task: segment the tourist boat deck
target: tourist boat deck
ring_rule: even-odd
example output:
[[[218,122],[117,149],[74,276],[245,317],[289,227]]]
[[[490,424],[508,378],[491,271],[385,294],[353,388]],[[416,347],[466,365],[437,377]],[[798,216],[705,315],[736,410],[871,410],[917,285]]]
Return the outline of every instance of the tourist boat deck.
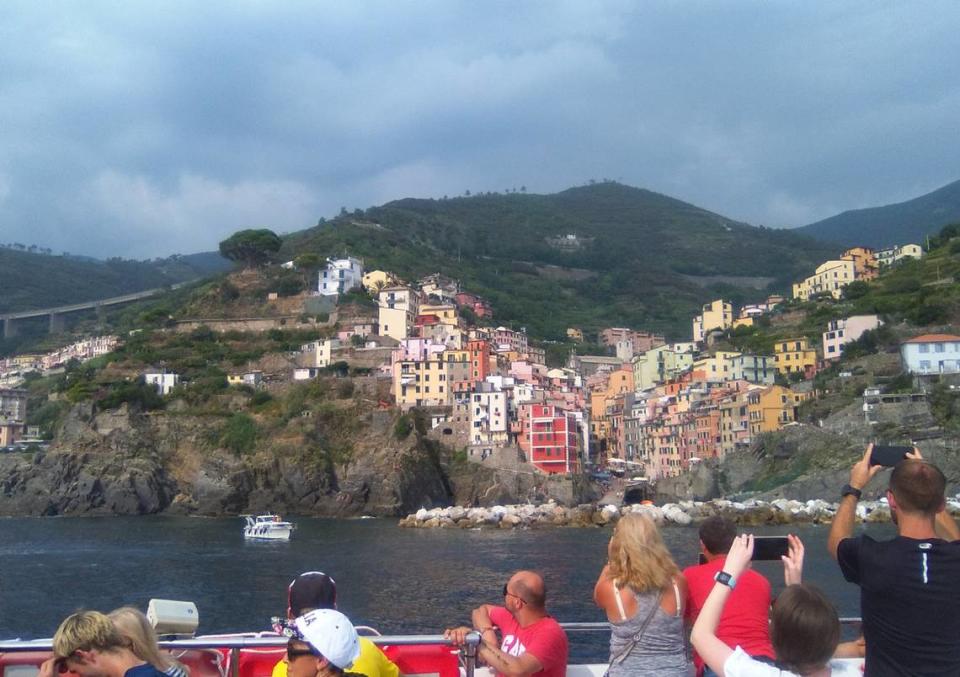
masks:
[[[273,667],[284,655],[287,638],[271,633],[249,633],[251,634],[212,635],[166,641],[159,643],[190,670],[191,677],[270,677]],[[462,654],[443,635],[398,635],[369,637],[398,665],[401,674],[423,677],[493,677],[490,669],[476,666],[476,647],[480,640],[479,634],[474,633]],[[40,664],[51,655],[51,639],[22,641],[0,641],[0,677],[35,677]],[[602,663],[577,663],[568,666],[567,677],[602,677],[608,666]],[[859,659],[831,661],[834,677],[850,676],[861,677],[863,661]],[[609,623],[561,623],[567,633],[596,632],[609,633]],[[860,624],[860,619],[846,618],[840,621],[846,626]]]

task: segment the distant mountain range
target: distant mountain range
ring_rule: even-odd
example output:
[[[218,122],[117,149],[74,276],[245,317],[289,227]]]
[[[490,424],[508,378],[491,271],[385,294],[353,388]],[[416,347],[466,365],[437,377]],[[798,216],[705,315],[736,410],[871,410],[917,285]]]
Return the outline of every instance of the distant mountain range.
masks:
[[[0,247],[0,313],[29,310],[88,301],[154,288],[203,277],[232,268],[232,264],[217,253],[210,252],[143,261],[115,259],[101,261],[84,257],[50,255]]]
[[[922,244],[927,236],[936,234],[944,225],[960,222],[960,181],[956,181],[935,191],[908,201],[879,207],[847,211],[820,221],[798,228],[793,231],[826,241],[838,242],[844,245],[861,245],[879,247],[908,243]]]
[[[367,269],[383,268],[411,280],[436,271],[459,279],[467,289],[485,295],[493,304],[497,322],[527,327],[534,336],[562,339],[568,325],[591,329],[613,325],[659,330],[677,338],[689,336],[691,318],[703,303],[720,295],[735,302],[760,298],[768,291],[787,291],[791,282],[808,274],[823,260],[841,252],[841,247],[820,242],[791,231],[752,227],[668,196],[610,181],[568,189],[557,194],[495,193],[445,199],[403,199],[340,217],[286,237],[281,254],[290,258],[307,251],[326,256],[348,254],[363,257]]]

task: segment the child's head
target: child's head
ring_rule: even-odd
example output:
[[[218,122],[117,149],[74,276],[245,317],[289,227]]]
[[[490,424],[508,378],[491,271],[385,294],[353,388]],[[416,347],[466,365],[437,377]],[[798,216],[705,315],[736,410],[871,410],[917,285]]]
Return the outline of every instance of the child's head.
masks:
[[[827,664],[837,647],[840,637],[840,622],[835,608],[826,596],[816,587],[807,584],[789,585],[777,598],[771,614],[771,640],[779,662],[796,672],[802,674]]]

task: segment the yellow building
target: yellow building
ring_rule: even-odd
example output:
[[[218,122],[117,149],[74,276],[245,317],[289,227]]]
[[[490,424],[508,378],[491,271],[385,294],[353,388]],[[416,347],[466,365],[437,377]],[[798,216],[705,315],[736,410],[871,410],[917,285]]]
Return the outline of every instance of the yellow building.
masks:
[[[739,359],[743,353],[728,351],[717,351],[714,355],[701,358],[693,363],[693,371],[703,371],[705,380],[714,382],[734,380],[742,378],[742,371],[739,367]]]
[[[364,274],[361,279],[362,286],[370,293],[378,293],[381,289],[397,284],[397,280],[391,273],[380,270],[376,270]]]
[[[766,388],[749,392],[747,400],[751,435],[778,430],[784,425],[797,420],[797,404],[809,398],[806,394],[795,393],[788,388],[777,385],[773,385]]]
[[[810,347],[807,338],[794,338],[783,340],[778,340],[774,347],[774,360],[778,372],[785,375],[794,372],[804,372],[809,368],[815,368],[817,363],[816,350]]]
[[[742,317],[734,320],[733,325],[733,330],[741,326],[750,327],[754,326],[755,317]]]
[[[578,343],[582,343],[584,339],[583,333],[581,329],[572,327],[566,329],[566,334],[568,338]]]
[[[432,315],[438,318],[438,323],[450,326],[458,326],[459,320],[456,306],[451,304],[426,304],[419,307],[418,315]]]
[[[702,342],[708,333],[717,329],[724,330],[733,327],[733,318],[732,305],[720,299],[703,306],[701,315],[696,316],[693,321],[693,341]]]
[[[399,341],[407,338],[419,311],[419,305],[420,297],[418,291],[406,286],[397,285],[382,288],[378,295],[378,320],[380,336],[389,336]]]
[[[793,284],[793,298],[805,301],[818,294],[828,293],[837,300],[841,297],[843,288],[856,279],[856,263],[852,257],[848,258],[827,261],[817,267],[814,275],[807,278],[802,282]]]
[[[437,353],[422,361],[404,360],[395,362],[393,366],[393,393],[398,407],[405,410],[417,406],[443,406],[451,401],[451,385],[448,378],[448,366],[443,353]]]

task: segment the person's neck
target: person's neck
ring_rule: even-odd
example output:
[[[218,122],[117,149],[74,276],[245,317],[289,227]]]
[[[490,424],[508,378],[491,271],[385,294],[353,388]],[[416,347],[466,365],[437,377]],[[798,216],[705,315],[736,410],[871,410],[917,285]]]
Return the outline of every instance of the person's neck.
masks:
[[[702,552],[706,560],[706,563],[710,563],[719,560],[724,560],[727,554],[725,553],[714,554],[708,551],[704,550]]]
[[[898,535],[912,539],[923,540],[937,537],[935,526],[935,517],[922,514],[906,514],[901,511],[897,516]]]
[[[537,622],[548,615],[545,609],[531,609],[530,607],[525,605],[524,607],[515,617],[518,623],[522,627],[527,627]]]

